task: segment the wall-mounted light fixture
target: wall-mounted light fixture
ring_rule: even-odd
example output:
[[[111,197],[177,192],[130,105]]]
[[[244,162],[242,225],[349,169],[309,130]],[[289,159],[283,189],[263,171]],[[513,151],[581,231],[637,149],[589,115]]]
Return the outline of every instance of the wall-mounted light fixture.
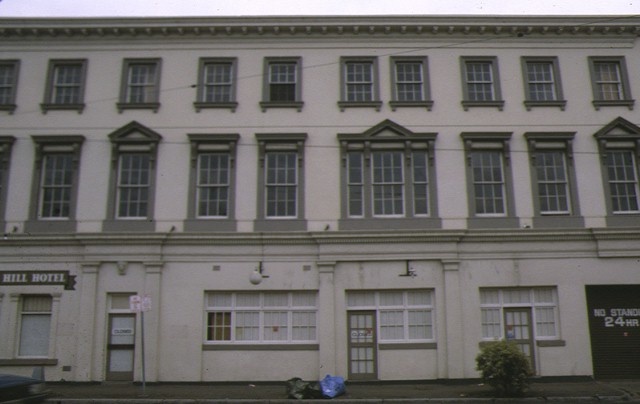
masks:
[[[399,275],[399,276],[406,277],[416,277],[417,275],[415,271],[411,266],[411,262],[408,260],[406,260],[405,263],[405,272]]]
[[[268,278],[269,276],[263,274],[263,265],[262,261],[260,261],[257,268],[252,272],[249,279],[251,284],[256,285],[260,284],[261,283],[263,278]]]

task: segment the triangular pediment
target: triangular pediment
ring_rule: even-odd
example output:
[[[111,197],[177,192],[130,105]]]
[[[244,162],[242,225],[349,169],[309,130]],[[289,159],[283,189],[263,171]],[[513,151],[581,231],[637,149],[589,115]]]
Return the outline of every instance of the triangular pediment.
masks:
[[[398,124],[391,120],[387,119],[361,133],[353,134],[339,134],[338,136],[340,140],[379,141],[394,141],[426,139],[434,140],[436,135],[435,133],[416,133],[403,126]]]
[[[160,134],[136,121],[133,121],[108,135],[112,142],[121,143],[158,143],[163,138]]]
[[[618,117],[594,134],[595,138],[636,138],[640,137],[640,127],[625,119],[621,117]]]

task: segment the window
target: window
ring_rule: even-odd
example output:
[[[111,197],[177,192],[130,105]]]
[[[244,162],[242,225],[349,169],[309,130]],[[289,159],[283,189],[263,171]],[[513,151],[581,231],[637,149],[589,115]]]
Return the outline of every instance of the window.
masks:
[[[21,300],[20,330],[18,356],[23,357],[47,357],[49,353],[49,344],[51,324],[52,306],[52,297],[47,295],[22,295]]]
[[[607,225],[612,226],[640,226],[640,199],[638,159],[640,155],[640,127],[622,118],[617,118],[594,135],[599,142],[602,165],[602,171],[607,207]]]
[[[7,195],[10,160],[12,147],[15,140],[15,138],[11,136],[0,136],[0,226],[4,226],[4,217]]]
[[[573,163],[572,141],[575,133],[526,133],[525,136],[528,141],[531,165],[531,175],[533,187],[534,207],[536,214],[534,218],[534,227],[583,227],[583,221],[578,215],[579,208],[578,203],[575,173]]]
[[[118,106],[120,113],[124,109],[152,109],[155,113],[159,109],[160,75],[160,69],[161,63],[160,59],[125,59],[123,66],[123,74],[120,99]]]
[[[434,153],[435,133],[413,133],[391,121],[387,120],[361,134],[339,134],[343,164],[343,197],[341,229],[360,229],[392,226],[401,228],[407,226],[430,227],[439,226],[435,193]],[[383,221],[371,219],[384,219]]]
[[[566,103],[563,96],[557,57],[522,57],[522,64],[525,89],[525,105],[528,111],[533,107],[548,106],[556,106],[564,110]]]
[[[228,108],[235,112],[237,106],[235,89],[236,85],[236,68],[237,60],[234,58],[201,58],[199,64],[198,87],[197,101],[194,104],[197,112],[204,108]]]
[[[16,109],[16,95],[18,78],[19,66],[19,61],[15,60],[0,60],[0,110],[4,110],[12,112]]]
[[[430,110],[434,102],[430,100],[429,82],[427,64],[427,57],[422,58],[392,58],[392,79],[393,101],[389,102],[394,111],[397,107],[422,106]]]
[[[264,81],[263,100],[260,104],[263,111],[268,108],[279,107],[292,107],[301,110],[303,103],[301,100],[301,78],[302,70],[300,58],[266,58],[264,68]]]
[[[30,209],[30,219],[25,224],[25,230],[29,232],[70,232],[75,231],[75,217],[77,201],[80,152],[84,140],[84,136],[33,136],[36,150],[35,165],[33,183],[33,194],[32,205]]]
[[[84,89],[85,85],[87,60],[50,60],[49,65],[47,84],[44,101],[41,105],[43,112],[55,109],[67,109],[76,110],[81,113],[84,108]]]
[[[379,342],[386,343],[433,342],[435,338],[434,293],[430,290],[391,290],[389,291],[348,291],[347,296],[347,304],[349,310],[376,310]]]
[[[276,291],[272,292],[209,292],[206,296],[206,343],[280,344],[317,343],[317,293],[313,291],[303,291],[283,292]]]
[[[555,287],[537,287],[535,288],[505,288],[501,289],[485,288],[480,288],[480,303],[482,334],[483,340],[492,340],[505,339],[504,330],[504,310],[511,308],[532,308],[532,323],[536,340],[551,340],[560,338],[558,318],[558,304],[557,291]]]
[[[188,219],[185,223],[185,228],[190,231],[235,231],[234,211],[235,157],[235,150],[239,134],[225,135],[191,134],[189,138],[191,142],[192,156],[192,165],[190,179],[190,183]]]
[[[467,173],[470,216],[468,223],[469,227],[518,227],[518,221],[513,216],[513,191],[512,187],[509,152],[509,145],[510,133],[463,133],[462,136],[464,141],[467,160]]]
[[[463,98],[462,105],[466,111],[470,107],[480,107],[484,106],[493,107],[497,107],[502,110],[504,103],[501,94],[497,62],[497,58],[493,57],[461,57],[461,65],[463,81]]]
[[[284,134],[280,135],[262,134],[256,134],[259,145],[259,166],[258,219],[255,224],[256,230],[263,229],[283,230],[306,229],[306,223],[304,219],[304,144],[307,134]]]
[[[632,99],[624,57],[590,57],[589,62],[594,99],[593,104],[596,109],[605,106],[626,106],[631,110],[635,101]]]
[[[345,58],[341,58],[341,100],[338,104],[342,111],[348,107],[373,107],[379,110],[382,104],[379,100],[377,79],[378,75],[377,68],[377,59],[369,57],[361,58]]]
[[[103,229],[107,231],[138,230],[145,231],[153,230],[153,223],[155,184],[155,167],[158,143],[161,139],[160,135],[136,122],[132,122],[109,135],[113,146],[113,165],[111,174],[110,191],[111,199],[108,205],[108,218],[104,224]]]

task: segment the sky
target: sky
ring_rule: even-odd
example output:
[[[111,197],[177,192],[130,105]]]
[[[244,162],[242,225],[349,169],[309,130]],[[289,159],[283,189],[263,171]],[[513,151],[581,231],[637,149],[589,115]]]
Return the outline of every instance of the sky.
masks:
[[[185,0],[184,0],[0,0],[0,18],[7,17],[147,17],[202,16],[317,15],[428,15],[432,14],[457,15],[631,15],[640,15],[640,0]]]

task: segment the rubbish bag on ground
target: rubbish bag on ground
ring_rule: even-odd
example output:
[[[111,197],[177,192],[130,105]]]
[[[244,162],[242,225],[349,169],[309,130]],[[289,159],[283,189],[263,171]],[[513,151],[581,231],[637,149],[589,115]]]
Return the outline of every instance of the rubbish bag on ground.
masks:
[[[323,398],[323,394],[319,382],[308,382],[296,377],[291,379],[287,380],[286,385],[287,398],[302,399],[319,399]]]
[[[345,393],[346,389],[344,380],[342,377],[336,376],[326,375],[325,378],[320,381],[320,385],[322,393],[325,398],[334,398]]]

